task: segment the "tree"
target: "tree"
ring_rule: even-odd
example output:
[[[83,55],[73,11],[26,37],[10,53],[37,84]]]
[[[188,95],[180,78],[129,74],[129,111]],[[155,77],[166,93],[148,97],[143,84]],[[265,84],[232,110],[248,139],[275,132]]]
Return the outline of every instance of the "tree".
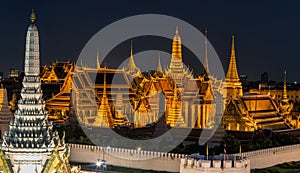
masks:
[[[223,137],[223,141],[221,141],[221,149],[226,143],[226,152],[229,154],[238,153],[239,151],[240,143],[241,142],[237,140],[233,135],[227,134]],[[221,151],[223,151],[222,149]]]

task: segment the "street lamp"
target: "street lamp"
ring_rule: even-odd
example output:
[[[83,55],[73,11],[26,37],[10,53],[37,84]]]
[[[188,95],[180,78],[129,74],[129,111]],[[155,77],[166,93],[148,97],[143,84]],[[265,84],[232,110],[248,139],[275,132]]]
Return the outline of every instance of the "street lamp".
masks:
[[[101,160],[99,159],[97,159],[96,166],[99,167],[102,165]]]

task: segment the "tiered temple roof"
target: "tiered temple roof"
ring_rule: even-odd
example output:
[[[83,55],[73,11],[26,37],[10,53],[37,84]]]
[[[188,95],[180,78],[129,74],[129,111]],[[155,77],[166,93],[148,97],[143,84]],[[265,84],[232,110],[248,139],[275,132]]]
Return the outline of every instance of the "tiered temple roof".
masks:
[[[226,127],[226,129],[231,130],[255,130],[261,128],[270,128],[274,130],[284,129],[288,129],[294,127],[279,113],[279,108],[275,101],[271,97],[267,95],[247,95],[245,96],[240,96],[236,98],[232,98],[228,104],[225,112],[223,118],[223,123]]]

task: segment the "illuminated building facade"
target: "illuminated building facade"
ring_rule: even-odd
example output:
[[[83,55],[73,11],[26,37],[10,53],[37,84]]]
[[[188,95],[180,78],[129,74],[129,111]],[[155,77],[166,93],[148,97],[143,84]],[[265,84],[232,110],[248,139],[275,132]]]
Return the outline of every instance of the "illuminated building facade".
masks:
[[[37,27],[35,24],[36,18],[35,14],[32,10],[31,18],[31,24],[28,28],[26,37],[25,56],[25,75],[22,82],[23,86],[21,93],[21,98],[18,102],[18,107],[15,113],[14,119],[9,123],[9,131],[4,134],[0,155],[1,168],[3,172],[8,172],[23,173],[34,172],[38,173],[43,172],[70,172],[70,166],[68,160],[69,152],[64,142],[64,136],[61,141],[57,131],[53,131],[51,122],[49,122],[47,118],[48,114],[45,108],[45,103],[42,97],[41,83],[39,75],[40,73],[39,35]]]
[[[16,69],[11,69],[10,68],[9,73],[8,77],[10,78],[17,77],[19,76],[19,71]]]

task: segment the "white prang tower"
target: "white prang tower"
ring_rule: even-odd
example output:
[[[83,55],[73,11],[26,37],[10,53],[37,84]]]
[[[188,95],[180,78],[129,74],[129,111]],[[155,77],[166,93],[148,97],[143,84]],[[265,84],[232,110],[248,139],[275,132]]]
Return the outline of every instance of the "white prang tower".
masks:
[[[4,136],[2,146],[2,150],[5,156],[10,172],[21,173],[27,173],[54,172],[58,171],[69,172],[70,168],[68,160],[68,152],[63,139],[61,141],[57,131],[54,132],[52,128],[52,123],[49,122],[47,118],[48,114],[45,108],[45,103],[42,97],[41,83],[39,75],[40,71],[39,33],[36,24],[35,26],[36,17],[34,11],[32,10],[31,18],[31,23],[27,31],[25,53],[25,75],[22,83],[23,87],[21,91],[21,98],[18,102],[18,108],[14,116],[14,120],[10,121],[9,130]]]

